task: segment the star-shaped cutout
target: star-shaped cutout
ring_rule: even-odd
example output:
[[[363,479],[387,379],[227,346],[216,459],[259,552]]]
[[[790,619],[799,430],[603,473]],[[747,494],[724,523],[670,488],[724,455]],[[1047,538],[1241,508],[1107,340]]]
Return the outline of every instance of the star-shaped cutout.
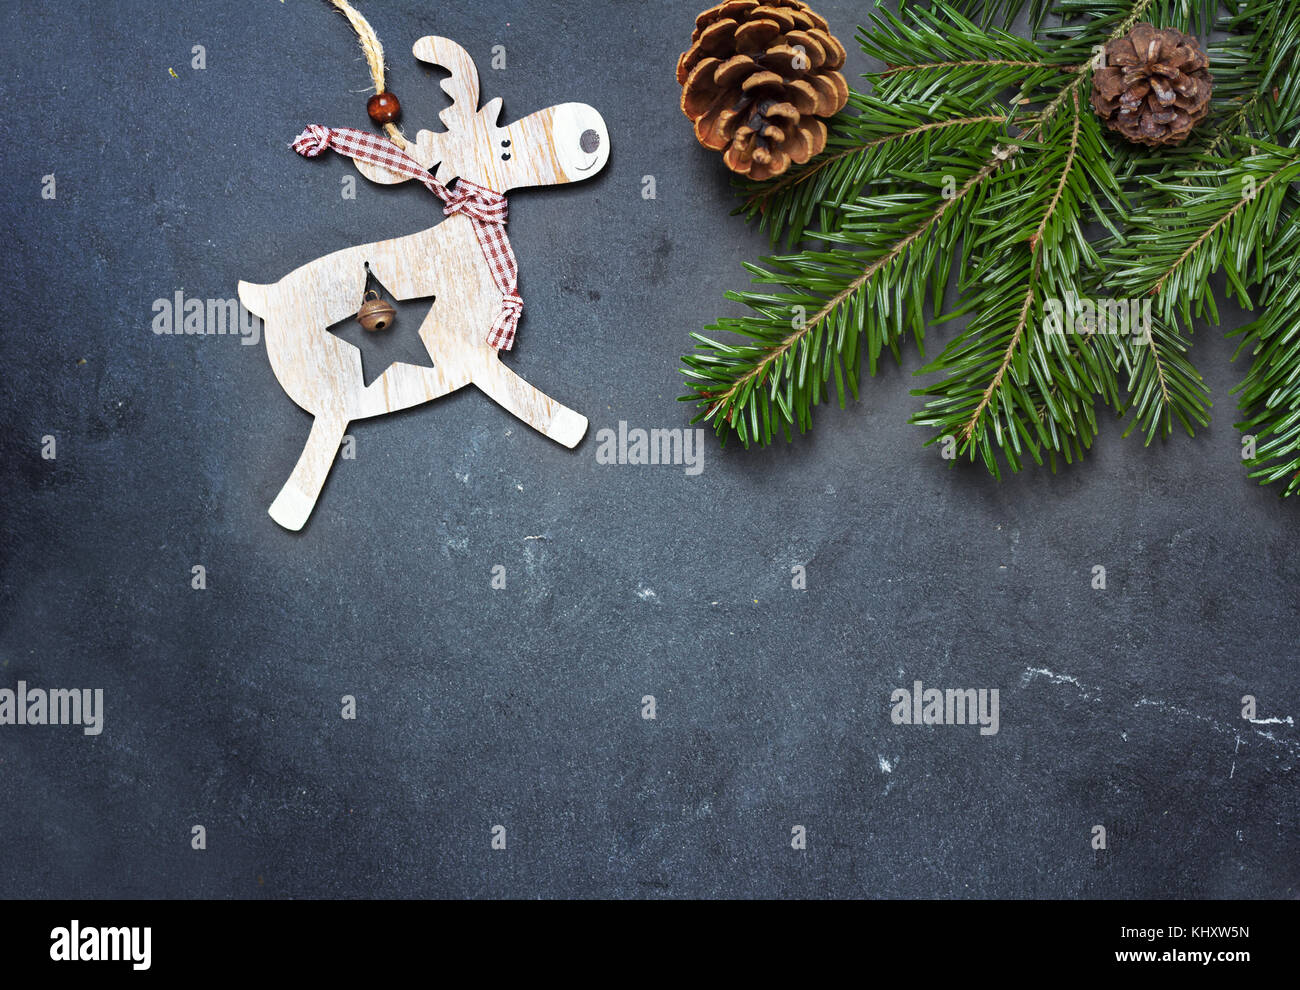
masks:
[[[367,282],[362,294],[374,290],[397,311],[392,324],[383,330],[368,331],[362,327],[354,314],[328,328],[330,332],[361,351],[363,385],[368,386],[377,379],[393,364],[400,363],[432,368],[433,364],[418,333],[434,297],[426,296],[398,301],[367,266]]]

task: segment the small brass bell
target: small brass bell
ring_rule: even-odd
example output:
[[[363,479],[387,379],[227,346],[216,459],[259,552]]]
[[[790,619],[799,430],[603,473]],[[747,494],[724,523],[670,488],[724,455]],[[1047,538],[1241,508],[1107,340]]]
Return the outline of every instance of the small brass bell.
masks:
[[[371,332],[383,330],[392,324],[396,316],[396,312],[393,306],[380,298],[378,292],[372,289],[365,294],[365,299],[357,315],[358,321],[364,329]]]

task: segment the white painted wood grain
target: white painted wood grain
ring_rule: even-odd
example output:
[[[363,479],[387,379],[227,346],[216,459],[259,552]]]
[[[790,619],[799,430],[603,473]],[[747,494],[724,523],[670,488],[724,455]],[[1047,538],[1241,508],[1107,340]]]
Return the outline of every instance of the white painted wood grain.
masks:
[[[336,251],[301,266],[273,284],[238,283],[243,306],[264,320],[266,345],[272,369],[290,398],[316,417],[303,452],[269,513],[285,529],[300,530],[313,510],[349,423],[418,405],[472,384],[531,427],[571,449],[586,434],[588,419],[552,399],[507,368],[485,338],[502,302],[468,217],[458,214],[416,234]],[[500,100],[478,109],[478,78],[473,61],[461,46],[444,38],[428,37],[413,46],[416,57],[450,68],[454,74],[442,84],[455,101],[441,116],[447,132],[421,131],[406,152],[427,168],[437,163],[440,182],[461,176],[499,192],[527,185],[549,185],[581,180],[599,172],[608,159],[609,143],[604,121],[592,107],[571,103],[548,108],[508,125],[499,127]],[[434,363],[432,368],[396,362],[368,386],[364,385],[360,351],[327,328],[356,314],[362,302],[367,266],[398,300],[434,297],[418,332]],[[383,184],[407,181],[405,177],[358,162],[362,175]]]

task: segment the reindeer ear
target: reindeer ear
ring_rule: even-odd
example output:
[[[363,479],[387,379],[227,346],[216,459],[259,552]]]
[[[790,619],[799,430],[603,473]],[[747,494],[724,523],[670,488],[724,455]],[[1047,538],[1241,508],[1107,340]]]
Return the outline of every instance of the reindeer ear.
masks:
[[[473,117],[478,109],[479,87],[478,73],[473,59],[463,47],[450,39],[434,36],[428,36],[418,40],[413,47],[413,52],[417,59],[449,69],[452,75],[441,83],[442,89],[453,98],[453,105],[438,114],[444,125],[450,130],[456,129],[457,124]]]
[[[500,97],[495,97],[484,104],[481,115],[486,124],[493,127],[498,126],[503,107],[503,99]]]

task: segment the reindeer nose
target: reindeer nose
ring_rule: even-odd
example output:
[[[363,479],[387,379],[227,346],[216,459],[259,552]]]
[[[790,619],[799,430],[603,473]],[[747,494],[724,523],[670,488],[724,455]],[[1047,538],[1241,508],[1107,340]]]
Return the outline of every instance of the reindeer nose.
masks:
[[[593,153],[600,147],[600,136],[598,132],[593,129],[587,129],[580,135],[579,144],[583,152],[588,153]]]

